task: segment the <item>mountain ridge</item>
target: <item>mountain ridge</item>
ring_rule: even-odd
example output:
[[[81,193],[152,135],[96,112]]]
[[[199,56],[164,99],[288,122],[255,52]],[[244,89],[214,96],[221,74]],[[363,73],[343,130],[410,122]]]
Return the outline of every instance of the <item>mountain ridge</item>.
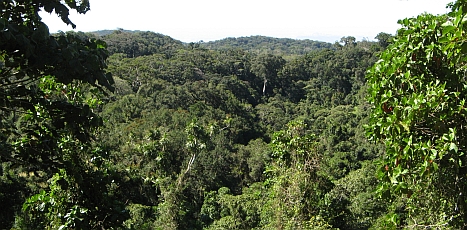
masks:
[[[259,35],[243,37],[229,37],[219,40],[206,42],[200,41],[196,43],[186,43],[166,35],[150,31],[128,30],[121,29],[117,30],[101,30],[92,32],[88,32],[95,35],[110,43],[134,41],[140,41],[139,44],[148,43],[147,39],[155,39],[163,41],[163,45],[171,44],[171,46],[179,47],[180,45],[189,46],[193,48],[202,48],[216,50],[221,50],[240,49],[259,54],[288,55],[302,55],[314,50],[325,49],[332,49],[333,44],[326,42],[318,41],[307,39],[278,38]],[[129,54],[127,55],[131,56],[134,54]]]

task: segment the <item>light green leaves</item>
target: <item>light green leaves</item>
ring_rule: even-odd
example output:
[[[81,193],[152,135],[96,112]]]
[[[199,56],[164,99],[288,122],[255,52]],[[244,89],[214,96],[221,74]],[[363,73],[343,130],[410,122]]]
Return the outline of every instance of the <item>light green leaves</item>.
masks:
[[[461,79],[456,75],[457,69],[449,62],[449,54],[458,56],[460,46],[445,50],[443,43],[451,40],[458,28],[451,23],[446,21],[446,16],[436,16],[425,14],[419,16],[415,19],[404,19],[399,22],[405,27],[400,29],[393,45],[389,46],[386,52],[382,54],[382,60],[376,63],[374,67],[369,70],[368,78],[370,85],[370,101],[374,107],[372,114],[370,127],[373,139],[384,139],[388,148],[387,154],[389,171],[393,172],[391,180],[396,183],[406,179],[399,176],[398,172],[403,172],[401,165],[406,169],[417,170],[416,164],[422,166],[426,163],[424,156],[429,155],[429,151],[437,151],[435,147],[429,147],[434,141],[438,146],[442,142],[447,141],[451,143],[449,150],[458,150],[454,141],[456,137],[456,125],[451,123],[447,128],[445,120],[450,116],[456,116],[455,102],[463,92],[459,91],[452,79]],[[400,158],[403,149],[403,153],[411,155]],[[411,149],[410,153],[407,149]]]
[[[449,146],[449,150],[452,151],[456,152],[457,153],[458,152],[458,148],[456,144],[454,143],[450,143]]]
[[[382,60],[376,63],[368,72],[367,78],[370,86],[369,93],[369,100],[373,106],[369,124],[367,128],[370,139],[384,141],[386,145],[386,151],[379,174],[381,193],[390,191],[394,194],[406,194],[410,197],[413,192],[421,192],[437,179],[446,175],[452,178],[458,177],[459,167],[465,164],[467,160],[463,154],[467,142],[465,138],[467,131],[464,123],[467,118],[467,114],[464,105],[467,94],[463,63],[467,61],[467,48],[464,29],[465,1],[458,1],[453,8],[453,12],[448,15],[441,15],[437,16],[426,14],[420,15],[416,18],[400,20],[399,23],[404,27],[399,30],[394,42],[381,56]],[[446,184],[452,189],[459,189],[453,185]]]

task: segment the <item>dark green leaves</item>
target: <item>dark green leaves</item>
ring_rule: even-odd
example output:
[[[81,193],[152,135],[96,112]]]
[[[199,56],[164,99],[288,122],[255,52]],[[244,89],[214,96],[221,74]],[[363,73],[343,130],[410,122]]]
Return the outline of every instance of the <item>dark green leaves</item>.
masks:
[[[83,14],[87,12],[90,8],[89,1],[87,0],[78,1],[74,0],[67,0],[63,2],[51,1],[45,1],[41,2],[41,5],[46,12],[51,13],[54,11],[62,20],[62,21],[68,25],[71,25],[74,30],[76,26],[69,18],[69,14],[70,9],[76,10],[79,13]]]
[[[70,8],[84,14],[89,8],[89,1],[45,1],[28,0],[24,1],[0,1],[2,12],[0,16],[0,112],[0,162],[4,165],[9,165],[19,174],[24,174],[24,182],[20,186],[31,189],[22,196],[30,196],[35,193],[25,204],[24,212],[18,212],[17,228],[51,228],[55,229],[70,228],[90,229],[102,225],[98,228],[111,228],[109,224],[103,224],[104,215],[101,210],[107,205],[117,209],[118,202],[105,202],[107,182],[97,160],[90,160],[101,156],[99,151],[92,151],[94,137],[98,127],[102,125],[102,120],[96,113],[100,100],[104,94],[113,91],[113,80],[111,75],[105,71],[107,54],[105,43],[90,37],[75,33],[63,33],[52,36],[38,14],[41,9],[50,12],[55,11],[65,23],[75,26],[68,18]],[[38,193],[36,181],[46,182],[51,177],[51,186],[45,191]],[[117,215],[123,215],[121,210],[115,211],[105,210],[105,215],[112,212],[115,217],[112,223],[118,222]],[[89,192],[99,186],[103,186],[93,192]],[[5,198],[0,194],[2,202]],[[101,197],[94,200],[95,195]]]

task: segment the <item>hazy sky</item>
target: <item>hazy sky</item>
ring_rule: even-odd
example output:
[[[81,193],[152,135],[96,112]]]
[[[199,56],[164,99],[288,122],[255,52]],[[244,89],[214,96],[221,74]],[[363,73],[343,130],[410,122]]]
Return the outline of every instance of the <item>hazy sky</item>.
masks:
[[[396,20],[408,17],[413,17],[424,12],[435,14],[447,13],[446,4],[452,0],[286,0],[238,0],[232,1],[218,0],[90,0],[91,11],[84,15],[71,14],[70,18],[77,26],[76,30],[86,32],[107,29],[113,29],[122,28],[128,30],[154,31],[185,42],[210,41],[230,37],[261,35],[283,38],[308,39],[333,42],[344,36],[353,36],[360,40],[364,38],[371,40],[380,32],[385,32],[394,34],[399,27]],[[43,20],[49,26],[50,32],[65,31],[71,30],[71,26],[67,26],[54,14],[42,13]]]

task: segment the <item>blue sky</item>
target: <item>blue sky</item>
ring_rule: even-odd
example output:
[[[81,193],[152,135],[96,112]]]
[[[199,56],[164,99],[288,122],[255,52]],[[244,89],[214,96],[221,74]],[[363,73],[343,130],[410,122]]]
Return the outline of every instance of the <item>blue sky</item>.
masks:
[[[192,42],[217,40],[228,37],[235,37],[259,35],[283,38],[308,39],[333,42],[344,36],[353,36],[360,40],[364,38],[371,40],[380,32],[395,34],[399,26],[396,20],[408,17],[413,17],[424,12],[435,14],[447,13],[446,4],[452,0],[286,0],[238,0],[234,1],[218,0],[123,0],[90,0],[91,11],[84,15],[78,15],[74,12],[69,16],[77,26],[76,30],[86,32],[99,30],[120,28],[131,30],[153,31],[167,35],[184,42]],[[44,22],[49,26],[50,32],[67,31],[73,29],[61,22],[58,17],[41,12]]]

